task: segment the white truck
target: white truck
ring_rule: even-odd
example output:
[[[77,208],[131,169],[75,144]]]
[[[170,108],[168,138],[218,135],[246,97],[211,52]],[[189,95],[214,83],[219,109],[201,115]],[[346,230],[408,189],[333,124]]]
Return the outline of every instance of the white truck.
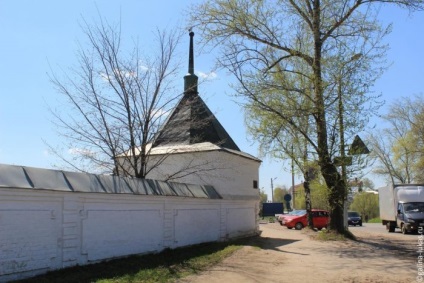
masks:
[[[379,193],[379,201],[380,217],[383,225],[386,225],[387,232],[394,232],[396,228],[400,228],[403,234],[415,232],[422,228],[424,234],[424,184],[398,184],[396,185],[390,185],[378,189]]]

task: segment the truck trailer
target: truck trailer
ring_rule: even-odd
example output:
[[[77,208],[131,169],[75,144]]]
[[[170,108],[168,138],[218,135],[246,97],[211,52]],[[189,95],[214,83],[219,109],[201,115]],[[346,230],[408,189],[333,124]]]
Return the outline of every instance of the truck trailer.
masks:
[[[418,229],[423,229],[424,233],[424,184],[397,184],[393,185],[389,185],[378,189],[379,193],[379,203],[380,217],[383,225],[385,225],[388,232],[395,232],[395,228],[400,228],[403,234],[418,232]]]

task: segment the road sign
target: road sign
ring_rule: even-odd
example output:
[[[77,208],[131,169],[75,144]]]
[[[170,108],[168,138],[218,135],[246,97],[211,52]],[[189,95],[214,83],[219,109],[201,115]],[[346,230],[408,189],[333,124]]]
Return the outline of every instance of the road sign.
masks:
[[[358,135],[356,135],[348,152],[349,156],[350,155],[369,154],[370,152],[366,145]]]
[[[347,156],[343,158],[341,157],[335,157],[334,160],[334,164],[337,166],[341,166],[343,165],[348,166],[352,165],[353,160],[352,156]]]
[[[285,194],[284,196],[284,200],[287,202],[291,201],[292,197],[291,194]]]

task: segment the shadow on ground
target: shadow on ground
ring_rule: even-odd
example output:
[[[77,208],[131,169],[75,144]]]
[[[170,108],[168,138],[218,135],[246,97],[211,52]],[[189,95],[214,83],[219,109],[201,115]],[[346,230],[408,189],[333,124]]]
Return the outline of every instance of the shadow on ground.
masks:
[[[254,236],[256,237],[245,238],[247,239],[240,240],[240,244],[246,246],[250,246],[255,247],[266,250],[271,250],[280,252],[293,253],[289,252],[282,250],[282,247],[300,241],[296,239],[286,239],[278,238],[266,237]],[[298,253],[292,252],[296,254],[304,255],[308,255],[303,253]]]
[[[315,251],[319,250],[328,253],[337,254],[341,257],[348,257],[353,259],[370,258],[374,258],[378,260],[383,257],[392,257],[400,259],[413,259],[417,257],[416,248],[412,245],[405,245],[405,241],[399,240],[370,237],[371,238],[357,237],[356,240],[348,239],[341,241],[316,241],[320,244],[310,246],[309,251]],[[324,248],[327,244],[329,248]]]
[[[360,243],[370,248],[370,250],[384,250],[393,253],[394,256],[403,258],[406,257],[415,258],[417,254],[415,247],[411,246],[407,246],[404,242],[400,240],[388,239],[377,239],[373,238],[369,239],[365,238],[357,238],[356,242]]]

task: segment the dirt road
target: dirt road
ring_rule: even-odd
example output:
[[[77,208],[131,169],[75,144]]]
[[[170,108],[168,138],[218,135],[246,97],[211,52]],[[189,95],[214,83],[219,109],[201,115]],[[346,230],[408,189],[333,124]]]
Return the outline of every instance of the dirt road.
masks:
[[[295,283],[320,282],[353,282],[357,283],[416,282],[417,272],[417,255],[416,251],[417,235],[406,235],[383,233],[376,233],[360,227],[352,227],[351,231],[358,237],[358,241],[330,241],[324,242],[311,239],[310,235],[303,231],[290,230],[276,223],[260,224],[261,236],[251,240],[247,245],[215,267],[199,275],[189,277],[181,281],[187,283],[214,282],[218,283],[237,282],[291,282]]]

